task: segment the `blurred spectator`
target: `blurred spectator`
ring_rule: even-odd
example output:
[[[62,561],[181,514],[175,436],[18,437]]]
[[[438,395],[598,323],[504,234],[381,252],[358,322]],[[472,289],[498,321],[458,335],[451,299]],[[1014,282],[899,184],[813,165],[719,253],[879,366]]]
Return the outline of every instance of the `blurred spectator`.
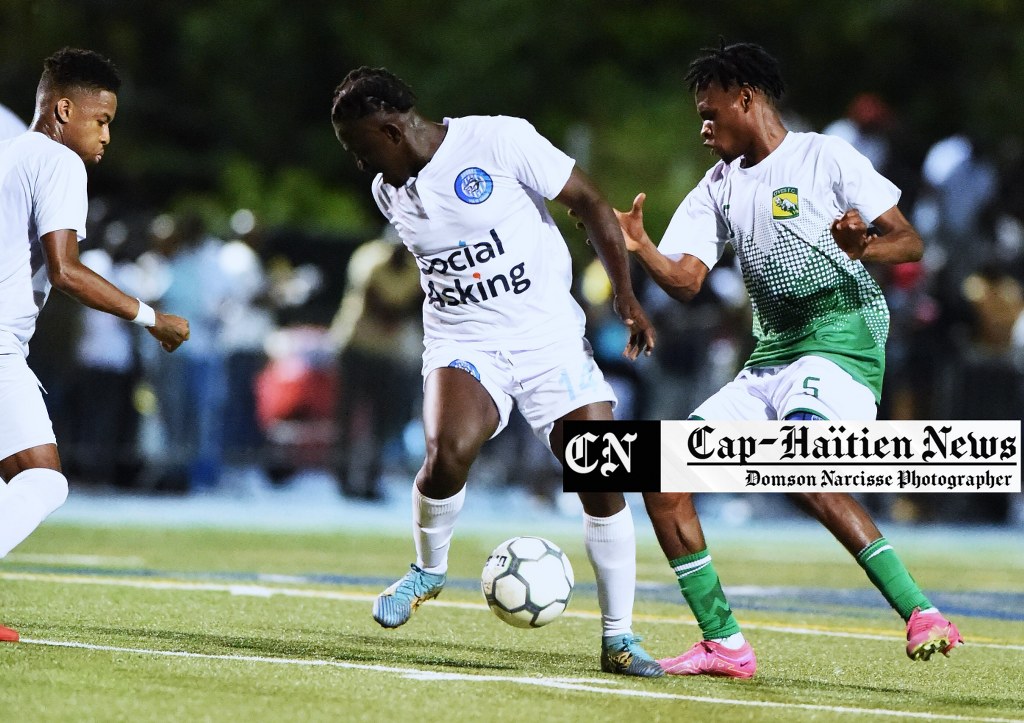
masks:
[[[921,159],[923,154],[916,134],[906,128],[893,108],[879,95],[873,92],[860,92],[851,100],[844,116],[827,125],[821,132],[842,138],[870,160],[874,168],[889,179],[901,189],[900,206],[906,214],[912,213],[919,192]]]
[[[22,134],[27,130],[27,126],[18,116],[5,106],[0,103],[0,141]]]
[[[278,329],[267,337],[265,347],[269,361],[256,377],[255,384],[257,417],[267,441],[265,453],[266,469],[272,480],[279,481],[306,467],[327,467],[335,436],[335,401],[337,394],[337,376],[334,361],[334,350],[326,327],[301,325]]]
[[[893,124],[893,115],[891,110],[882,98],[875,93],[863,92],[854,97],[849,106],[845,116],[831,123],[822,130],[824,134],[841,137],[870,160],[875,169],[884,174],[890,159],[891,145],[889,134]]]
[[[943,349],[948,349],[942,306],[932,294],[924,263],[914,262],[882,268],[872,268],[872,272],[878,274],[890,311],[890,332],[886,352],[886,369],[879,418],[906,420],[935,418],[939,411],[932,394],[933,389],[942,367]]]
[[[197,492],[209,490],[216,486],[221,472],[223,448],[223,408],[225,397],[224,357],[219,338],[222,322],[220,314],[226,295],[226,285],[221,271],[220,256],[224,242],[208,233],[203,221],[194,213],[176,217],[162,216],[155,219],[152,227],[158,244],[167,259],[168,286],[160,300],[161,305],[179,310],[191,322],[191,338],[184,353],[150,355],[148,362],[166,442],[165,469],[171,476],[163,482],[166,486]]]
[[[925,260],[931,268],[942,269],[944,288],[958,290],[966,276],[992,255],[993,241],[984,224],[987,213],[996,199],[998,188],[998,177],[995,167],[977,153],[974,142],[965,135],[953,135],[937,142],[927,151],[921,171],[924,187],[913,216],[914,223],[926,242]],[[974,263],[963,263],[970,258]]]
[[[419,270],[414,258],[388,226],[383,237],[363,244],[353,254],[349,262],[347,289],[331,328],[332,339],[340,351],[338,363],[340,378],[337,417],[339,442],[337,472],[342,491],[348,496],[370,499],[380,498],[379,482],[388,445],[398,439],[403,428],[413,416],[419,381],[419,365],[422,348],[421,306],[424,296],[419,284]]]
[[[254,472],[258,470],[264,439],[257,419],[255,382],[257,375],[266,363],[265,342],[276,326],[269,294],[269,281],[258,252],[262,238],[253,213],[242,208],[231,217],[231,226],[237,237],[220,247],[218,259],[224,294],[219,312],[221,321],[219,346],[223,355],[226,380],[226,397],[223,412],[223,439],[225,462],[234,470]]]

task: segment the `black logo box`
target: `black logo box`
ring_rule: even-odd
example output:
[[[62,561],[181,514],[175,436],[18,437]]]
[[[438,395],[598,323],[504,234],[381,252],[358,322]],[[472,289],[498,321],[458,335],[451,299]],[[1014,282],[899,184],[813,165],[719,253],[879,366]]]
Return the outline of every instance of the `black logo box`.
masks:
[[[567,421],[563,428],[563,492],[660,492],[661,472],[661,421],[608,421]]]

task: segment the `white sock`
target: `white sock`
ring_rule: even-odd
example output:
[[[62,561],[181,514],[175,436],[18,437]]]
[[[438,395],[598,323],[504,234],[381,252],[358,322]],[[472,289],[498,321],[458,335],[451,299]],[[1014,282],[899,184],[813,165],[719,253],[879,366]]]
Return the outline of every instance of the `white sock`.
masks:
[[[594,517],[583,513],[586,550],[597,579],[599,603],[602,614],[603,638],[631,633],[632,613],[636,582],[636,540],[632,516],[628,504],[623,510],[609,517]]]
[[[741,632],[730,635],[724,638],[718,638],[713,640],[727,649],[736,650],[742,648],[746,641],[742,633]]]
[[[465,487],[453,496],[443,500],[436,500],[423,496],[413,483],[412,497],[414,528],[414,538],[417,556],[417,566],[426,572],[437,574],[446,573],[448,564],[448,553],[457,517],[463,506],[465,498]]]
[[[4,557],[15,547],[30,535],[49,515],[63,504],[68,494],[68,484],[65,476],[54,470],[42,468],[33,468],[24,471],[15,476],[0,493],[0,558]]]

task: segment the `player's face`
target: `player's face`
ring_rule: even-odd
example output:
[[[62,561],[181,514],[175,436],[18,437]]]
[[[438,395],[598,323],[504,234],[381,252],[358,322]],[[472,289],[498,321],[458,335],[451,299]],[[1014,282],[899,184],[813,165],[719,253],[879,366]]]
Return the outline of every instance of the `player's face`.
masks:
[[[59,109],[62,115],[62,142],[81,157],[86,164],[97,164],[104,155],[106,145],[110,142],[110,124],[113,120],[117,109],[117,96],[109,91],[102,90],[89,92],[77,92],[70,98],[61,99]]]
[[[702,121],[700,135],[704,145],[724,161],[728,163],[744,153],[749,143],[746,120],[747,114],[743,104],[743,89],[733,87],[727,90],[722,88],[716,83],[711,83],[707,88],[697,91],[695,97],[698,114]]]
[[[343,148],[354,156],[358,169],[372,174],[381,173],[385,182],[396,187],[404,185],[410,176],[402,152],[403,145],[401,136],[396,131],[394,125],[388,126],[374,115],[353,121],[335,123],[335,133]]]

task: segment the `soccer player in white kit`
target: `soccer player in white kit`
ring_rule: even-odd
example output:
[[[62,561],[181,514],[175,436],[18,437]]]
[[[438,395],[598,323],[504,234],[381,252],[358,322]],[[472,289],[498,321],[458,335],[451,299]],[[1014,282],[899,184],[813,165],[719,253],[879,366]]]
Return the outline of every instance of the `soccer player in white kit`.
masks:
[[[36,321],[52,285],[85,305],[145,326],[167,351],[174,351],[189,335],[188,322],[180,317],[164,314],[127,295],[80,263],[77,244],[84,238],[88,202],[86,165],[100,162],[110,138],[109,127],[115,116],[120,77],[110,61],[91,51],[66,48],[47,57],[37,91],[35,116],[28,131],[0,143],[0,328],[0,559],[29,535],[51,513],[65,502],[69,485],[63,475],[52,426],[37,381],[26,360]],[[0,627],[0,640],[17,641],[19,635],[9,628]]]
[[[615,396],[596,365],[584,334],[584,314],[571,295],[571,264],[567,247],[544,203],[551,198],[572,208],[582,220],[613,284],[616,310],[631,331],[625,354],[631,358],[654,347],[654,333],[631,288],[627,255],[612,208],[577,165],[524,120],[510,117],[462,117],[433,122],[418,113],[412,89],[388,71],[364,67],[350,72],[335,92],[331,117],[337,137],[361,169],[375,171],[372,196],[418,262],[424,293],[423,416],[427,453],[412,489],[416,559],[409,572],[380,595],[373,606],[373,618],[386,629],[401,626],[421,603],[437,596],[445,583],[449,548],[470,468],[484,443],[503,429],[515,404],[541,441],[561,457],[563,420],[610,420]],[[636,572],[634,523],[621,493],[582,494],[586,548],[597,577],[603,624],[601,667],[606,672],[651,677],[664,674],[630,629]]]
[[[693,61],[686,79],[695,96],[703,144],[721,159],[681,203],[657,248],[643,228],[641,193],[628,213],[617,212],[627,245],[653,278],[671,297],[684,302],[694,297],[729,243],[737,253],[754,314],[755,349],[737,377],[695,410],[693,418],[716,420],[872,420],[880,397],[889,317],[884,296],[861,261],[892,264],[920,260],[923,242],[896,205],[901,192],[844,140],[815,133],[788,132],[775,106],[785,87],[776,60],[758,45],[723,45]],[[718,611],[728,610],[689,495],[647,495],[648,511],[706,639],[676,658],[661,661],[668,673],[750,677],[754,655],[730,612],[725,622]],[[927,659],[935,652],[947,653],[962,642],[959,632],[929,602],[865,510],[848,494],[799,494],[794,501],[825,525],[856,559],[882,594],[907,623],[907,654],[913,659]],[[693,584],[689,576],[705,578]]]

